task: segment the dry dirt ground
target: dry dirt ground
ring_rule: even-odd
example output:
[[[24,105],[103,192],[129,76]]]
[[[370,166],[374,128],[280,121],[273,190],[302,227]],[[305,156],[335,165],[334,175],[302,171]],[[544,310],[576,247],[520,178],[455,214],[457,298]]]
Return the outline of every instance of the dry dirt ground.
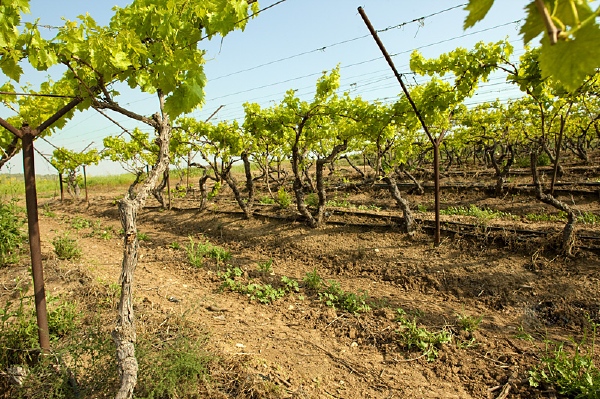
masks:
[[[167,320],[182,320],[209,333],[207,345],[214,354],[242,366],[247,386],[238,397],[355,398],[561,398],[551,387],[530,388],[528,374],[544,354],[546,339],[565,341],[582,338],[587,316],[600,323],[600,260],[595,253],[580,252],[569,258],[533,249],[497,247],[456,237],[444,237],[440,247],[433,248],[432,237],[422,232],[411,238],[388,226],[327,225],[313,230],[299,221],[258,217],[244,221],[225,189],[219,199],[202,212],[197,210],[193,199],[174,200],[172,211],[159,209],[153,199],[139,215],[139,230],[149,237],[141,243],[140,261],[136,273],[134,300],[138,317],[138,328],[142,334],[165,334],[165,329],[177,327]],[[74,301],[95,293],[91,291],[112,286],[119,280],[122,242],[117,233],[107,240],[90,233],[90,228],[73,231],[73,220],[81,217],[118,232],[120,225],[115,200],[117,193],[92,193],[89,203],[40,199],[44,211],[40,214],[47,289],[50,294],[72,295]],[[222,289],[218,272],[226,267],[207,260],[203,269],[190,266],[184,248],[191,236],[197,241],[207,240],[232,252],[228,265],[241,268],[252,277],[259,263],[272,259],[273,274],[262,278],[275,283],[284,275],[300,281],[300,291],[266,305],[241,294]],[[336,280],[345,292],[367,292],[373,311],[353,314],[329,307],[301,284],[303,277],[314,269],[324,278]],[[406,313],[405,318],[432,332],[445,331],[453,336],[450,343],[439,345],[437,358],[430,362],[417,347],[408,345],[400,336],[405,329],[397,320],[399,308]],[[84,254],[78,261],[60,261],[53,254],[51,239],[69,229],[77,238]],[[2,270],[4,289],[0,301],[4,303],[15,276],[28,280],[27,264]],[[470,318],[483,320],[473,332],[461,328],[460,319]],[[516,199],[515,208],[529,206],[534,199]],[[113,321],[109,316],[105,324],[108,334]],[[379,202],[392,204],[382,193]],[[258,390],[258,386],[270,386],[270,392]],[[469,200],[457,194],[456,203]],[[265,210],[279,214],[275,206]],[[593,201],[589,207],[599,212]]]

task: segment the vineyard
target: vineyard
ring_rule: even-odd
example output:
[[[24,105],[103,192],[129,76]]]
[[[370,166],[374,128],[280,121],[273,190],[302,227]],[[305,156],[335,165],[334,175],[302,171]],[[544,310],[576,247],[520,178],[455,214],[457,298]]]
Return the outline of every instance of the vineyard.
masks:
[[[6,17],[0,25],[0,68],[7,81],[0,88],[2,106],[13,116],[0,119],[0,169],[22,151],[25,188],[17,189],[11,177],[0,180],[0,299],[0,395],[7,397],[131,397],[364,398],[414,397],[435,398],[600,398],[600,374],[595,340],[600,319],[600,86],[597,11],[584,1],[531,2],[521,31],[525,44],[541,34],[542,41],[515,58],[509,39],[454,49],[430,59],[416,50],[410,54],[410,73],[400,73],[361,6],[357,11],[397,81],[399,96],[370,102],[341,88],[341,66],[322,72],[308,98],[291,89],[270,105],[245,102],[243,118],[217,121],[192,116],[204,100],[203,40],[241,30],[262,12],[282,2],[260,9],[254,0],[137,2],[115,9],[109,25],[101,26],[89,15],[65,23],[46,39],[37,23],[21,22],[21,15],[30,11],[27,0],[0,5]],[[98,113],[115,125],[116,134],[103,137],[102,149],[73,150],[53,145],[50,136],[67,125],[77,111]],[[507,101],[468,103],[493,76],[519,88],[521,97]],[[48,193],[36,180],[34,142],[42,139],[54,148],[53,155],[39,154],[57,171],[56,186]],[[108,160],[119,163],[130,174],[102,188],[88,183],[86,167]],[[24,61],[40,73],[60,65],[65,74],[57,80],[48,79],[35,90],[21,82]],[[121,88],[155,95],[156,109],[139,112],[120,99]],[[470,0],[464,29],[485,18],[494,1]],[[125,128],[114,115],[137,122],[139,128]]]

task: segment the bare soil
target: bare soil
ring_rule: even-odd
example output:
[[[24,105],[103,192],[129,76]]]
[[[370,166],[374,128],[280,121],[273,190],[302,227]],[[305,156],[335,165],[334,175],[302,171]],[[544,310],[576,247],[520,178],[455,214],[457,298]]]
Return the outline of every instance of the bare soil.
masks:
[[[544,340],[582,339],[587,317],[600,323],[600,260],[596,254],[579,250],[573,258],[542,250],[543,243],[508,247],[458,237],[444,237],[441,246],[434,249],[431,236],[421,232],[411,239],[392,226],[361,225],[361,216],[343,215],[346,224],[328,224],[315,230],[305,226],[292,211],[266,207],[260,212],[287,217],[279,219],[263,217],[244,220],[232,200],[231,193],[224,190],[206,211],[198,212],[194,198],[174,199],[172,210],[161,210],[153,200],[139,216],[139,230],[149,236],[141,245],[141,257],[136,274],[135,302],[140,333],[160,334],[172,324],[166,321],[177,316],[209,334],[207,345],[212,352],[238,367],[244,374],[246,389],[236,397],[355,398],[550,398],[561,397],[551,387],[531,388],[528,373],[544,354]],[[79,261],[60,261],[54,256],[51,241],[56,235],[72,229],[72,219],[82,217],[118,231],[120,226],[115,193],[92,193],[88,206],[85,202],[49,200],[40,203],[56,215],[40,215],[47,289],[50,294],[71,295],[75,301],[105,294],[94,291],[119,281],[122,240],[115,234],[111,240],[89,235],[90,229],[81,229],[76,234],[84,253]],[[346,292],[368,292],[373,310],[355,315],[329,307],[301,285],[300,291],[266,306],[238,293],[221,290],[217,271],[225,268],[210,262],[198,269],[189,265],[184,248],[189,237],[204,238],[233,252],[229,264],[251,273],[257,269],[257,263],[273,259],[273,282],[285,276],[301,280],[314,269],[324,278],[337,280]],[[453,342],[439,346],[439,358],[429,362],[420,351],[399,339],[398,308],[403,310],[429,331],[449,331]],[[461,205],[475,203],[521,214],[549,209],[532,198],[515,196],[497,200],[475,192],[444,193],[445,204]],[[8,301],[16,278],[28,281],[30,267],[25,263],[2,270],[0,302]],[[338,195],[355,204],[383,206],[382,212],[396,212],[385,191]],[[483,317],[476,331],[467,332],[460,328],[459,317]],[[562,224],[518,222],[531,228],[560,228]],[[598,201],[581,201],[581,208],[599,213]],[[413,204],[431,204],[432,196],[409,197]],[[105,331],[108,335],[113,321],[107,319]]]

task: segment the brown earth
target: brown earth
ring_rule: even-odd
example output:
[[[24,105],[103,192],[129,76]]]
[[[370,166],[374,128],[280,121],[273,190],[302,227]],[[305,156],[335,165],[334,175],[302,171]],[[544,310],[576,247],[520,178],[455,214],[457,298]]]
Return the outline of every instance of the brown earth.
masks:
[[[560,341],[581,340],[588,318],[600,323],[600,261],[596,254],[580,251],[568,258],[531,246],[508,248],[456,237],[445,237],[439,248],[433,248],[431,236],[421,232],[411,239],[393,227],[351,225],[362,220],[357,216],[345,216],[348,225],[328,225],[312,230],[299,221],[259,217],[244,221],[226,189],[206,211],[197,211],[194,199],[174,199],[174,210],[159,209],[153,199],[139,216],[139,230],[149,236],[142,244],[134,291],[140,336],[167,334],[181,320],[209,334],[207,345],[210,351],[232,365],[230,379],[246,386],[235,395],[218,397],[376,398],[561,398],[551,387],[532,388],[528,383],[529,372],[544,354],[545,338]],[[55,258],[50,240],[57,235],[73,228],[73,219],[84,218],[116,232],[120,227],[114,194],[92,194],[88,207],[84,202],[48,200],[40,217],[47,290],[52,295],[62,294],[87,304],[85,297],[104,298],[119,278],[122,243],[117,234],[103,240],[88,227],[75,232],[84,254],[79,261],[62,261]],[[221,281],[217,272],[226,268],[209,261],[199,270],[189,265],[184,248],[190,236],[201,242],[203,237],[233,253],[229,265],[243,269],[251,277],[257,275],[257,263],[273,259],[273,274],[260,278],[275,285],[283,275],[300,280],[300,291],[266,305],[241,294],[220,289]],[[329,307],[301,283],[307,273],[315,270],[324,278],[336,280],[345,292],[367,292],[373,311],[353,314]],[[406,331],[397,320],[397,309],[403,309],[409,319],[431,332],[447,331],[453,337],[450,343],[439,345],[438,357],[430,362],[417,347],[407,345],[399,332]],[[547,210],[532,198],[518,197],[497,201],[478,194],[446,193],[444,201],[455,204],[477,203],[499,208]],[[9,300],[17,278],[28,282],[30,268],[24,264],[3,269],[0,304]],[[393,203],[382,193],[339,196],[356,204],[375,204],[393,209]],[[469,332],[461,328],[460,319],[483,317],[479,327]],[[280,211],[273,206],[260,212],[294,217],[293,210]],[[116,312],[112,302],[105,324],[108,335]],[[410,197],[413,203],[431,204],[432,197]],[[584,208],[599,213],[598,201],[588,201]],[[538,224],[528,222],[528,228],[538,228]],[[87,307],[82,312],[102,311]]]

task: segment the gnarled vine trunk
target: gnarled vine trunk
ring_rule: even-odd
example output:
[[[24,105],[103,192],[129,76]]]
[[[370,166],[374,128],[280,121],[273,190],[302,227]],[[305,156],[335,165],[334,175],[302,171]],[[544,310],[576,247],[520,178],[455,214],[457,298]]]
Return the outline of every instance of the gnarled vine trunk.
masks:
[[[495,196],[498,197],[502,195],[504,190],[504,185],[508,176],[513,163],[515,158],[515,152],[513,146],[509,144],[506,149],[502,157],[503,158],[508,154],[509,157],[503,167],[500,166],[500,160],[496,159],[495,152],[498,144],[494,142],[493,146],[485,151],[489,152],[490,161],[495,171],[496,180],[495,191]]]
[[[415,221],[414,216],[410,208],[410,204],[406,199],[402,197],[398,188],[396,180],[394,176],[386,176],[385,180],[388,186],[390,193],[403,213],[404,222],[404,232],[411,236],[414,235],[416,231],[415,226]]]
[[[163,192],[167,184],[169,177],[168,169],[167,169],[163,172],[163,176],[161,182],[154,188],[150,191],[155,198],[160,204],[163,209],[167,209],[167,204],[163,194]]]
[[[531,169],[533,178],[533,182],[537,199],[562,211],[567,213],[567,222],[563,230],[562,236],[561,249],[566,255],[572,255],[572,250],[574,245],[575,235],[575,226],[577,218],[574,210],[570,206],[554,197],[552,194],[544,194],[537,170],[537,164],[538,154],[535,150],[531,152]]]
[[[326,194],[324,182],[324,167],[334,161],[339,153],[346,150],[347,146],[347,139],[343,143],[335,146],[330,154],[325,158],[318,159],[316,163],[316,179],[318,200],[318,205],[316,215],[316,221],[317,225],[321,224],[324,218],[326,203]]]
[[[119,209],[122,226],[124,233],[124,246],[121,276],[120,274],[121,293],[116,324],[112,335],[115,343],[120,381],[120,386],[115,399],[131,399],[137,382],[138,364],[135,354],[136,330],[133,303],[134,275],[138,260],[137,215],[144,205],[151,192],[156,189],[169,164],[169,143],[171,135],[171,127],[167,116],[163,112],[162,116],[155,114],[152,122],[147,120],[156,130],[158,136],[156,140],[159,146],[159,151],[156,162],[147,179],[139,185],[139,175],[119,204]],[[164,105],[164,97],[159,93],[162,111]]]
[[[19,150],[19,138],[16,136],[14,136],[11,142],[6,148],[2,149],[2,156],[0,156],[0,169],[2,168],[4,164],[5,164],[17,154]]]

